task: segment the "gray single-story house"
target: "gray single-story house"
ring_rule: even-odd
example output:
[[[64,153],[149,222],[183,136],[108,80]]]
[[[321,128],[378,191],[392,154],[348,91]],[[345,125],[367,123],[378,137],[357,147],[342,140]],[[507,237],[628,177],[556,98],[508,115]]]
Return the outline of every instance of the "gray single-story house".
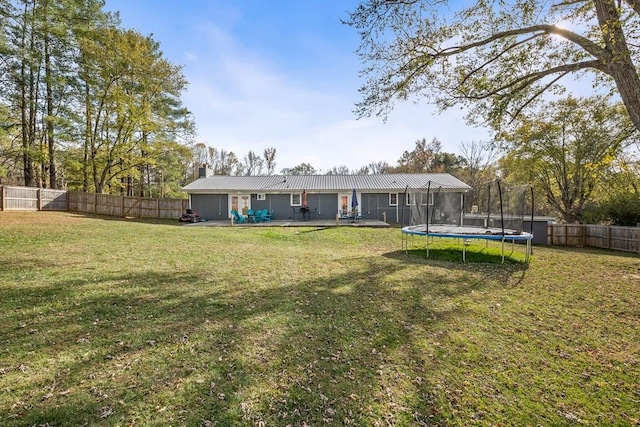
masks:
[[[429,185],[433,188],[437,188],[462,206],[463,194],[472,188],[449,174],[443,173],[410,174],[350,175],[282,175],[260,176],[225,176],[211,175],[210,168],[204,167],[200,169],[200,178],[182,188],[188,193],[191,209],[207,220],[227,220],[232,209],[244,215],[249,209],[256,210],[269,209],[273,220],[296,220],[303,202],[304,191],[309,211],[309,219],[335,219],[338,213],[352,210],[352,201],[354,189],[358,203],[357,212],[364,218],[383,220],[390,222],[407,222],[411,210],[405,196],[406,189],[425,188]]]

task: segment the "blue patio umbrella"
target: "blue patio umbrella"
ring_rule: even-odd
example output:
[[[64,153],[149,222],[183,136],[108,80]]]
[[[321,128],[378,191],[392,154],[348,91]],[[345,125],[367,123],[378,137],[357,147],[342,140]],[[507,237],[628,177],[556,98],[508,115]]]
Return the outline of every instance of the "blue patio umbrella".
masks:
[[[353,211],[357,210],[358,204],[358,202],[356,190],[354,187],[352,195],[351,206]]]

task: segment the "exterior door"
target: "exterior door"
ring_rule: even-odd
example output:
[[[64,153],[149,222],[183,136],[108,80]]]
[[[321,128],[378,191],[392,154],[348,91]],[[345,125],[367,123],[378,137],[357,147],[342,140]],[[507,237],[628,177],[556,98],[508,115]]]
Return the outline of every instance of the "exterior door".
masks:
[[[340,193],[338,196],[338,209],[339,213],[343,214],[347,214],[351,213],[352,209],[351,205],[352,201],[352,192],[347,193]],[[360,206],[359,204],[356,211],[360,212]]]
[[[346,215],[350,210],[350,195],[346,194],[340,194],[339,197],[339,205],[338,209],[340,213]]]
[[[231,210],[235,210],[241,214],[245,216],[250,208],[250,195],[230,195],[230,202]]]

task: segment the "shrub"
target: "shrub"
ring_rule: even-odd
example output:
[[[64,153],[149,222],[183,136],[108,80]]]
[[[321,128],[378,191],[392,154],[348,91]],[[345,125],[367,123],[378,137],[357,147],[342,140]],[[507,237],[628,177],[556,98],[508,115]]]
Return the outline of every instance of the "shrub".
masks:
[[[632,193],[618,193],[609,198],[607,205],[607,213],[614,225],[629,226],[635,226],[640,223],[640,195]]]

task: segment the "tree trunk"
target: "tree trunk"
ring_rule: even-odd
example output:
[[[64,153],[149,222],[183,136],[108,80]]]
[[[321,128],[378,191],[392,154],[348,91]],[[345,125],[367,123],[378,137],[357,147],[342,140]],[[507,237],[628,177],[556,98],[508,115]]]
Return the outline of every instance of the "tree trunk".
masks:
[[[55,157],[54,124],[53,121],[53,97],[51,64],[50,41],[50,36],[47,27],[45,27],[44,36],[45,73],[46,95],[46,105],[47,117],[45,121],[46,125],[46,136],[48,148],[49,176],[49,187],[53,189],[57,188]],[[48,1],[45,1],[44,5],[45,11],[45,20],[48,19],[47,13]]]
[[[606,49],[611,55],[611,59],[606,65],[608,72],[614,80],[622,100],[636,129],[640,130],[640,77],[631,57],[627,42],[623,31],[619,13],[613,0],[595,0],[594,2],[598,21],[604,38]]]
[[[90,159],[89,150],[91,138],[92,114],[89,85],[89,84],[85,82],[85,131],[83,149],[83,160],[82,167],[83,185],[83,189],[86,193],[89,191],[89,161]]]
[[[27,56],[30,52],[27,48],[27,34],[28,6],[26,2],[23,14],[23,24],[21,38],[21,46],[23,50],[21,59],[20,76],[20,103],[22,144],[23,166],[24,182],[25,186],[33,186],[34,178],[34,170],[30,132],[29,102],[27,94],[27,71],[28,61]]]
[[[34,175],[33,162],[31,151],[29,132],[29,126],[27,102],[26,77],[26,68],[25,59],[23,58],[21,66],[21,78],[20,99],[21,119],[22,141],[23,167],[24,181],[24,185],[28,187],[33,186]]]

